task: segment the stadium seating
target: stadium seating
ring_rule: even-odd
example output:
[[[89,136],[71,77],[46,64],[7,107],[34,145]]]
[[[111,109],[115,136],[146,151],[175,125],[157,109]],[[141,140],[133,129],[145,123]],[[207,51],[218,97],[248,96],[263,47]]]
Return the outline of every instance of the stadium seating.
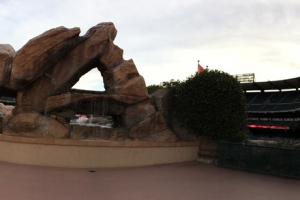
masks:
[[[300,109],[300,91],[289,91],[287,92],[269,92],[249,93],[245,93],[247,107],[246,108],[248,112],[268,112],[268,111],[272,112],[289,111],[293,111],[299,109]]]
[[[246,99],[246,112],[248,115],[248,126],[253,129],[255,128],[257,129],[261,128],[262,129],[283,129],[288,128],[288,130],[300,130],[300,91],[297,90],[300,88],[300,77],[296,78],[276,81],[245,83],[241,83]]]

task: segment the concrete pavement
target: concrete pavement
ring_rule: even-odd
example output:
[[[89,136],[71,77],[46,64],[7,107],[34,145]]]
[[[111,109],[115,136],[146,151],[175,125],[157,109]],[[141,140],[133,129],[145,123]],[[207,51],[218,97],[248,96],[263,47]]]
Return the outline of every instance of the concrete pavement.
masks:
[[[0,197],[4,200],[54,200],[86,200],[136,200],[140,199],[147,200],[166,200],[170,199],[175,200],[249,200],[300,200],[300,180],[290,179],[262,174],[223,168],[211,165],[195,162],[187,162],[183,163],[131,168],[112,168],[90,169],[79,169],[44,167],[12,164],[8,163],[0,162]]]

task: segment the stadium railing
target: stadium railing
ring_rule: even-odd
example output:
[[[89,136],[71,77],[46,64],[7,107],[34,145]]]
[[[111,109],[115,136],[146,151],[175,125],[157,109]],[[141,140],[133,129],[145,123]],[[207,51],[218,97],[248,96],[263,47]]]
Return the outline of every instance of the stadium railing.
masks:
[[[218,165],[222,167],[226,167],[245,170],[282,176],[296,178],[300,179],[300,150],[295,149],[291,149],[272,147],[251,145],[238,143],[223,142],[219,142],[218,159]]]

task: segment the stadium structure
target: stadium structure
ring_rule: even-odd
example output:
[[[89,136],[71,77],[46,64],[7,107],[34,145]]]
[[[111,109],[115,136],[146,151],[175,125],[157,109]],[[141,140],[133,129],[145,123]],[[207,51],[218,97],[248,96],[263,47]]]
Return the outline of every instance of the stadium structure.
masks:
[[[255,133],[259,132],[263,132],[285,134],[294,134],[300,132],[300,90],[299,92],[300,84],[300,77],[290,79],[274,81],[258,82],[253,81],[241,83],[246,99],[246,111],[248,118],[248,126],[250,131]]]
[[[246,111],[248,118],[247,124],[249,129],[252,133],[264,132],[280,134],[299,133],[300,137],[300,90],[299,92],[300,84],[300,77],[284,80],[260,82],[255,82],[254,74],[243,74],[235,76],[240,82],[246,98]],[[0,98],[0,102],[6,105],[15,105],[15,96],[2,96]],[[73,89],[72,92],[81,93],[100,93],[97,91],[79,90]]]

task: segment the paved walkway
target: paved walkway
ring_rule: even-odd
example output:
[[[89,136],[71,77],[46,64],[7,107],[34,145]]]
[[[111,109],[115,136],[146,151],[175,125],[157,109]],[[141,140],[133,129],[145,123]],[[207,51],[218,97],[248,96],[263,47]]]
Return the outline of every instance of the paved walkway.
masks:
[[[274,176],[222,168],[213,165],[209,165],[195,162],[144,167],[126,168],[92,169],[73,169],[19,165],[0,162],[0,199],[7,200],[97,200],[168,200],[256,200],[300,200],[300,180],[282,178]],[[93,169],[96,172],[88,172]]]

